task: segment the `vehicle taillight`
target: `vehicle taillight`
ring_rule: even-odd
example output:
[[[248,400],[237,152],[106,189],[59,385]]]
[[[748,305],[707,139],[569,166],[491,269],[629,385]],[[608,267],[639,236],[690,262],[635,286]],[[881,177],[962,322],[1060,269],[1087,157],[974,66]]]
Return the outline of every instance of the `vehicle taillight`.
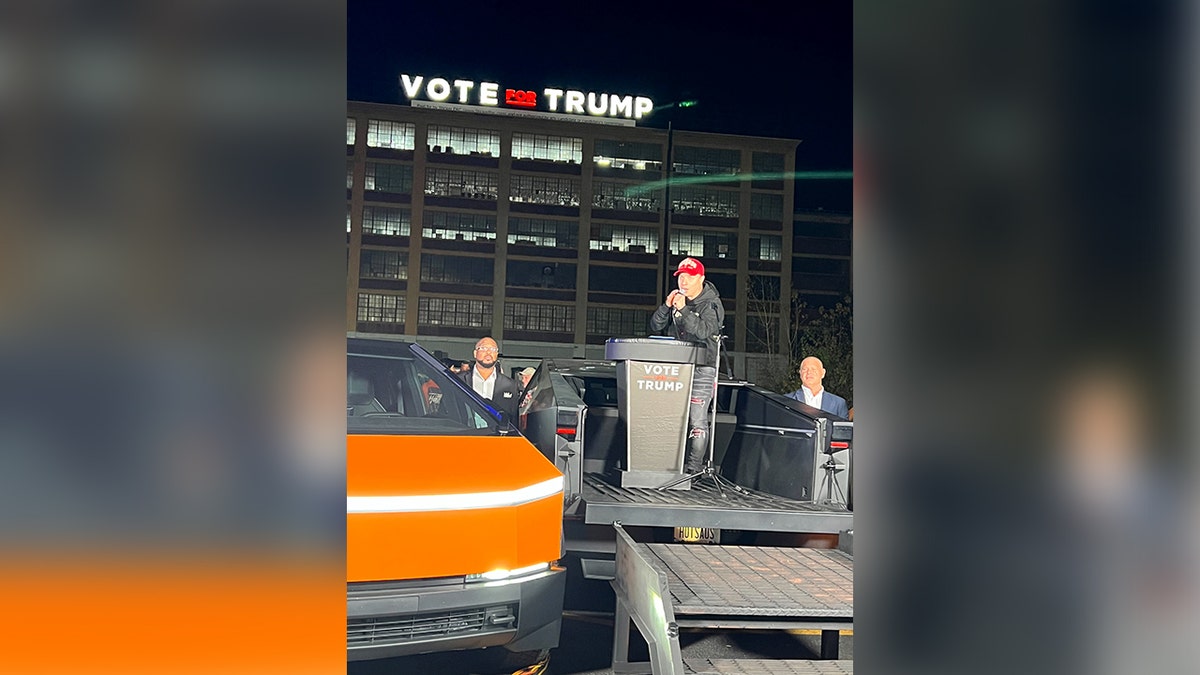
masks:
[[[831,442],[830,445],[831,449],[840,450],[849,448],[849,442]]]
[[[574,411],[568,410],[559,410],[556,421],[556,433],[570,442],[576,441],[577,430],[579,421],[578,416]]]

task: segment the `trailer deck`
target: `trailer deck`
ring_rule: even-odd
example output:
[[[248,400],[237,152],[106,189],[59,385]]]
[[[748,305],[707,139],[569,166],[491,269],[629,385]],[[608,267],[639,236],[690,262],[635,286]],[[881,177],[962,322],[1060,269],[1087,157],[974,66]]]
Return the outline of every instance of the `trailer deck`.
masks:
[[[850,672],[853,664],[837,660],[839,632],[853,627],[853,558],[843,551],[823,549],[636,543],[619,524],[614,526],[617,532],[616,576],[612,583],[617,597],[613,665],[614,673],[650,673],[723,672],[719,668],[733,668],[732,672],[747,672],[748,664],[683,664],[678,637],[680,627],[763,630],[816,629],[822,630],[822,661],[770,661],[772,669],[758,672]],[[631,619],[650,646],[650,664],[628,662]]]
[[[853,529],[853,513],[841,505],[800,501],[743,488],[735,491],[727,487],[719,488],[710,480],[700,480],[685,490],[621,487],[608,482],[601,474],[589,473],[583,478],[584,523],[609,525],[617,522],[627,525],[650,526],[689,526],[740,530],[834,534]]]

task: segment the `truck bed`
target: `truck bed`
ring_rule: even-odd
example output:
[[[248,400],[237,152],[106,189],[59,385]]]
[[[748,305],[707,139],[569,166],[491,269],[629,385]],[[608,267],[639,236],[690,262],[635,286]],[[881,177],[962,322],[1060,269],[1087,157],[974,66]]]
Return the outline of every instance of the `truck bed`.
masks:
[[[610,525],[618,522],[628,526],[687,526],[738,530],[834,534],[853,528],[853,514],[843,506],[799,501],[743,488],[737,492],[726,485],[719,489],[710,478],[695,482],[689,490],[668,490],[620,487],[609,482],[600,474],[584,474],[582,494],[584,523]]]

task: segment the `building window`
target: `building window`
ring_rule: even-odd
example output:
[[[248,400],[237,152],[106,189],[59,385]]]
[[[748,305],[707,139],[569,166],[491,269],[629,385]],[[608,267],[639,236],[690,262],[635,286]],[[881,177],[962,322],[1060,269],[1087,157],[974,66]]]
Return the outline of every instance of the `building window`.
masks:
[[[576,289],[576,280],[577,266],[573,263],[508,259],[506,267],[506,283],[508,287],[542,288],[572,290]]]
[[[684,186],[672,191],[671,195],[673,208],[676,213],[687,213],[707,216],[728,217],[737,217],[739,213],[739,193],[734,191],[688,186]]]
[[[512,157],[516,159],[530,159],[577,163],[582,162],[582,138],[576,138],[514,132],[512,140]]]
[[[608,168],[661,171],[662,167],[662,148],[660,144],[629,142],[623,142],[614,140],[596,139],[594,146],[594,152],[593,161],[596,166],[602,168]]]
[[[749,258],[753,260],[776,261],[780,261],[782,257],[782,240],[780,235],[760,234],[751,234],[749,238]]]
[[[779,276],[756,275],[751,274],[748,279],[749,285],[747,289],[747,299],[752,302],[777,303],[780,299],[781,285],[781,280]]]
[[[346,143],[349,147],[355,145],[356,129],[356,120],[353,118],[347,118],[346,123]]]
[[[442,152],[451,154],[500,156],[500,136],[499,131],[437,125],[430,125],[428,129],[427,142],[427,149],[432,152]]]
[[[494,280],[494,261],[490,258],[464,257],[429,254],[421,254],[421,281],[466,284],[484,284],[491,285]]]
[[[351,205],[348,203],[346,207],[346,231],[348,235],[351,230]]]
[[[782,222],[783,218],[783,196],[778,194],[768,194],[752,193],[751,198],[751,212],[750,217],[753,219],[768,220],[776,222]]]
[[[410,235],[411,212],[407,209],[368,205],[363,207],[363,233],[368,234],[394,236],[406,236]]]
[[[473,241],[487,240],[493,242],[496,238],[496,221],[495,216],[487,214],[474,214],[434,211],[425,211],[422,232],[422,237],[426,239],[443,239]]]
[[[431,168],[427,170],[425,193],[429,195],[442,196],[464,197],[477,199],[494,200],[498,199],[498,177],[496,173],[468,170]]]
[[[406,308],[406,298],[402,295],[390,295],[374,293],[359,293],[358,297],[357,318],[358,322],[372,322],[396,324],[404,323]]]
[[[418,306],[418,324],[422,326],[448,326],[491,329],[493,304],[490,300],[432,297],[421,297]]]
[[[512,175],[510,201],[578,207],[580,203],[580,179],[522,175]]]
[[[659,234],[659,228],[622,225],[592,224],[589,245],[590,250],[608,250],[639,253],[654,253],[658,252]]]
[[[508,244],[534,245],[544,247],[575,249],[578,243],[578,223],[573,221],[567,221],[533,218],[518,218],[510,217],[509,224]]]
[[[368,120],[367,146],[372,147],[411,150],[415,149],[415,125],[411,123],[406,123],[376,120]]]
[[[347,163],[346,186],[347,189],[353,189],[353,171],[354,163],[352,160],[348,160]]]
[[[367,249],[363,249],[360,254],[360,277],[372,279],[403,280],[407,279],[407,268],[408,256],[407,252]]]
[[[626,267],[618,267],[593,264],[588,267],[588,290],[602,292],[649,294],[655,293],[658,279],[658,270],[650,268]]]
[[[675,173],[701,175],[723,175],[740,173],[741,154],[737,149],[724,149],[684,146],[676,146],[674,150],[674,162],[673,169]]]
[[[784,170],[784,155],[778,153],[758,152],[752,152],[752,168],[754,175],[766,178],[783,178],[777,174],[782,174]]]
[[[661,191],[657,190],[646,192],[639,192],[633,195],[626,195],[627,191],[633,184],[597,179],[593,181],[594,190],[593,197],[593,207],[620,210],[651,212],[658,212],[661,208]]]
[[[364,189],[370,191],[404,194],[410,194],[412,190],[412,180],[413,170],[411,165],[373,162],[366,162]]]
[[[575,309],[573,305],[559,305],[542,303],[506,302],[504,308],[504,329],[572,333],[574,329],[575,317]]]
[[[626,337],[644,337],[649,330],[651,310],[596,306],[589,306],[587,312],[587,323],[586,330],[589,335],[596,335],[619,338]]]
[[[672,229],[670,239],[670,252],[676,255],[706,258],[736,258],[738,233],[728,232],[716,232],[681,229]]]
[[[778,315],[769,315],[751,312],[746,315],[746,350],[751,352],[764,353],[775,353],[779,352],[780,328],[780,319]]]

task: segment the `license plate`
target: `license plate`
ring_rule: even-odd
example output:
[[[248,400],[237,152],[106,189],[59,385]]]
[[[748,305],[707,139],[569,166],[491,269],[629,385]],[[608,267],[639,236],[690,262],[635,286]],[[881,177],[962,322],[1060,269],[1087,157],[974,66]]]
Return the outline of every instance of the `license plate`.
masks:
[[[689,527],[674,527],[674,541],[682,543],[699,543],[712,544],[716,543],[719,536],[719,530],[715,528]]]

